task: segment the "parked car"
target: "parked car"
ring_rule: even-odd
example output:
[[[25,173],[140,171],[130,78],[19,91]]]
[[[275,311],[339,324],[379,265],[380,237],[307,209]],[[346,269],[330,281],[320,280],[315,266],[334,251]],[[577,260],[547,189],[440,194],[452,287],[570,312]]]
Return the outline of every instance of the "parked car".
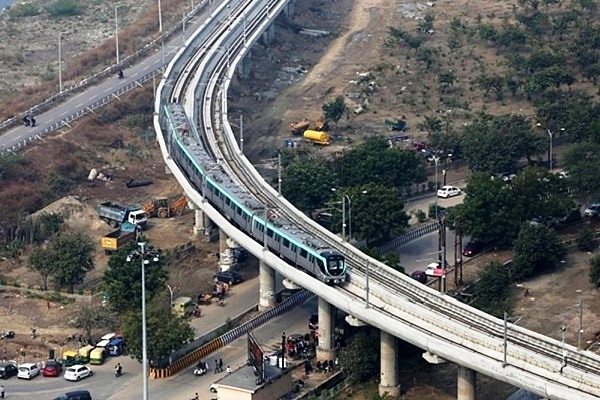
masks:
[[[433,276],[437,277],[444,276],[447,274],[447,270],[443,268],[442,267],[442,263],[440,262],[434,262],[429,264],[426,268],[425,273],[428,276]]]
[[[45,377],[59,377],[62,372],[62,364],[59,362],[55,360],[48,360],[45,365],[42,371],[42,375]]]
[[[63,395],[60,396],[55,398],[54,400],[92,400],[92,398],[90,392],[86,390],[78,390],[76,391],[68,392]]]
[[[410,275],[410,277],[421,283],[425,284],[427,282],[428,278],[428,277],[425,271],[419,270],[414,270]]]
[[[82,379],[93,375],[93,371],[89,367],[82,365],[73,365],[66,370],[64,374],[64,379],[71,381],[78,381]]]
[[[34,363],[25,363],[20,365],[19,365],[17,377],[21,379],[31,379],[40,374],[40,368]]]
[[[549,227],[554,228],[558,227],[560,225],[560,221],[555,217],[549,216],[548,217],[536,216],[529,221],[530,224],[536,226],[545,225]]]
[[[587,217],[597,217],[600,213],[600,203],[593,203],[589,205],[588,205],[584,211],[584,215]]]
[[[472,240],[467,243],[467,244],[463,249],[462,251],[462,255],[468,257],[472,257],[480,253],[483,248],[483,243],[480,241],[476,240]]]
[[[227,270],[229,271],[221,271],[214,274],[214,277],[215,281],[226,283],[231,286],[232,285],[239,283],[243,281],[243,277],[242,276],[239,272],[235,271]]]
[[[458,187],[446,185],[439,188],[437,192],[437,196],[443,198],[447,198],[459,195],[461,194],[461,190]]]
[[[7,379],[18,374],[18,369],[16,365],[11,363],[0,363],[0,378],[3,379]]]

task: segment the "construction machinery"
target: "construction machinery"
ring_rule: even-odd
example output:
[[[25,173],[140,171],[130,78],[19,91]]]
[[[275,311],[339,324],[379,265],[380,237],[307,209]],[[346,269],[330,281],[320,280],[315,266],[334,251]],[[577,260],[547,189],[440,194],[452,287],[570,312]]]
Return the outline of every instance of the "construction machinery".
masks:
[[[298,122],[292,123],[290,125],[290,132],[294,135],[301,135],[305,132],[304,131],[308,129],[310,125],[310,123],[307,119],[303,119],[303,120]]]
[[[329,145],[330,141],[330,138],[327,132],[316,131],[310,130],[306,130],[303,135],[304,139],[314,144],[325,145]]]
[[[148,217],[169,218],[175,215],[183,215],[184,210],[188,203],[187,199],[184,194],[180,198],[169,204],[169,199],[166,197],[157,197],[151,200],[153,201],[142,208]]]
[[[328,124],[326,120],[321,116],[315,122],[315,126],[314,130],[317,131],[326,131],[328,128]]]

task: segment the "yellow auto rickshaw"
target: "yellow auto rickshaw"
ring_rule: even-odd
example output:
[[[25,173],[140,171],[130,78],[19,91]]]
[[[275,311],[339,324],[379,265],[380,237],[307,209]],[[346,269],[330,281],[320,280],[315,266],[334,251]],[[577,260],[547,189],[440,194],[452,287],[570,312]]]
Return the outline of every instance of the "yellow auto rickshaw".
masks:
[[[104,363],[106,356],[106,349],[97,347],[90,352],[90,356],[89,360],[90,364],[100,365]]]
[[[79,355],[78,351],[74,350],[66,350],[68,351],[63,351],[62,356],[61,362],[63,366],[68,367],[79,363]]]
[[[82,363],[88,363],[90,360],[90,355],[91,351],[95,348],[91,345],[87,345],[79,349],[78,354],[79,352],[79,358]]]

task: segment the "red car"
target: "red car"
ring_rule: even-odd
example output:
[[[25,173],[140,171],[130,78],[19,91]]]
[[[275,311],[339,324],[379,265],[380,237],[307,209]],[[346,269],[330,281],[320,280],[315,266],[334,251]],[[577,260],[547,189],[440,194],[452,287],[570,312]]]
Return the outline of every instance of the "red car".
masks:
[[[46,362],[45,366],[42,371],[42,375],[45,377],[58,377],[61,375],[62,371],[62,364],[59,362],[55,360],[50,360]]]

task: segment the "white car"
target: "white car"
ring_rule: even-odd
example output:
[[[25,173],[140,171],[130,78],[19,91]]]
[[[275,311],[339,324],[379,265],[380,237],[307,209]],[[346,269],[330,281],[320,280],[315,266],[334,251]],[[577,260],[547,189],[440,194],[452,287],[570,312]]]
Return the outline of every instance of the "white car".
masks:
[[[443,198],[447,198],[459,195],[461,194],[461,190],[459,188],[452,186],[443,186],[437,190],[437,196]]]
[[[447,270],[442,268],[442,266],[440,262],[434,262],[429,264],[426,268],[425,273],[428,276],[433,276],[437,277],[444,276],[447,274]]]
[[[584,215],[587,217],[595,217],[600,215],[600,203],[595,203],[588,205],[584,211]]]
[[[89,367],[82,365],[73,365],[66,370],[64,374],[64,379],[72,381],[78,381],[82,379],[93,375],[93,371]]]
[[[36,364],[32,363],[24,363],[19,366],[18,371],[17,377],[21,379],[31,379],[36,376],[40,374],[40,369]]]

